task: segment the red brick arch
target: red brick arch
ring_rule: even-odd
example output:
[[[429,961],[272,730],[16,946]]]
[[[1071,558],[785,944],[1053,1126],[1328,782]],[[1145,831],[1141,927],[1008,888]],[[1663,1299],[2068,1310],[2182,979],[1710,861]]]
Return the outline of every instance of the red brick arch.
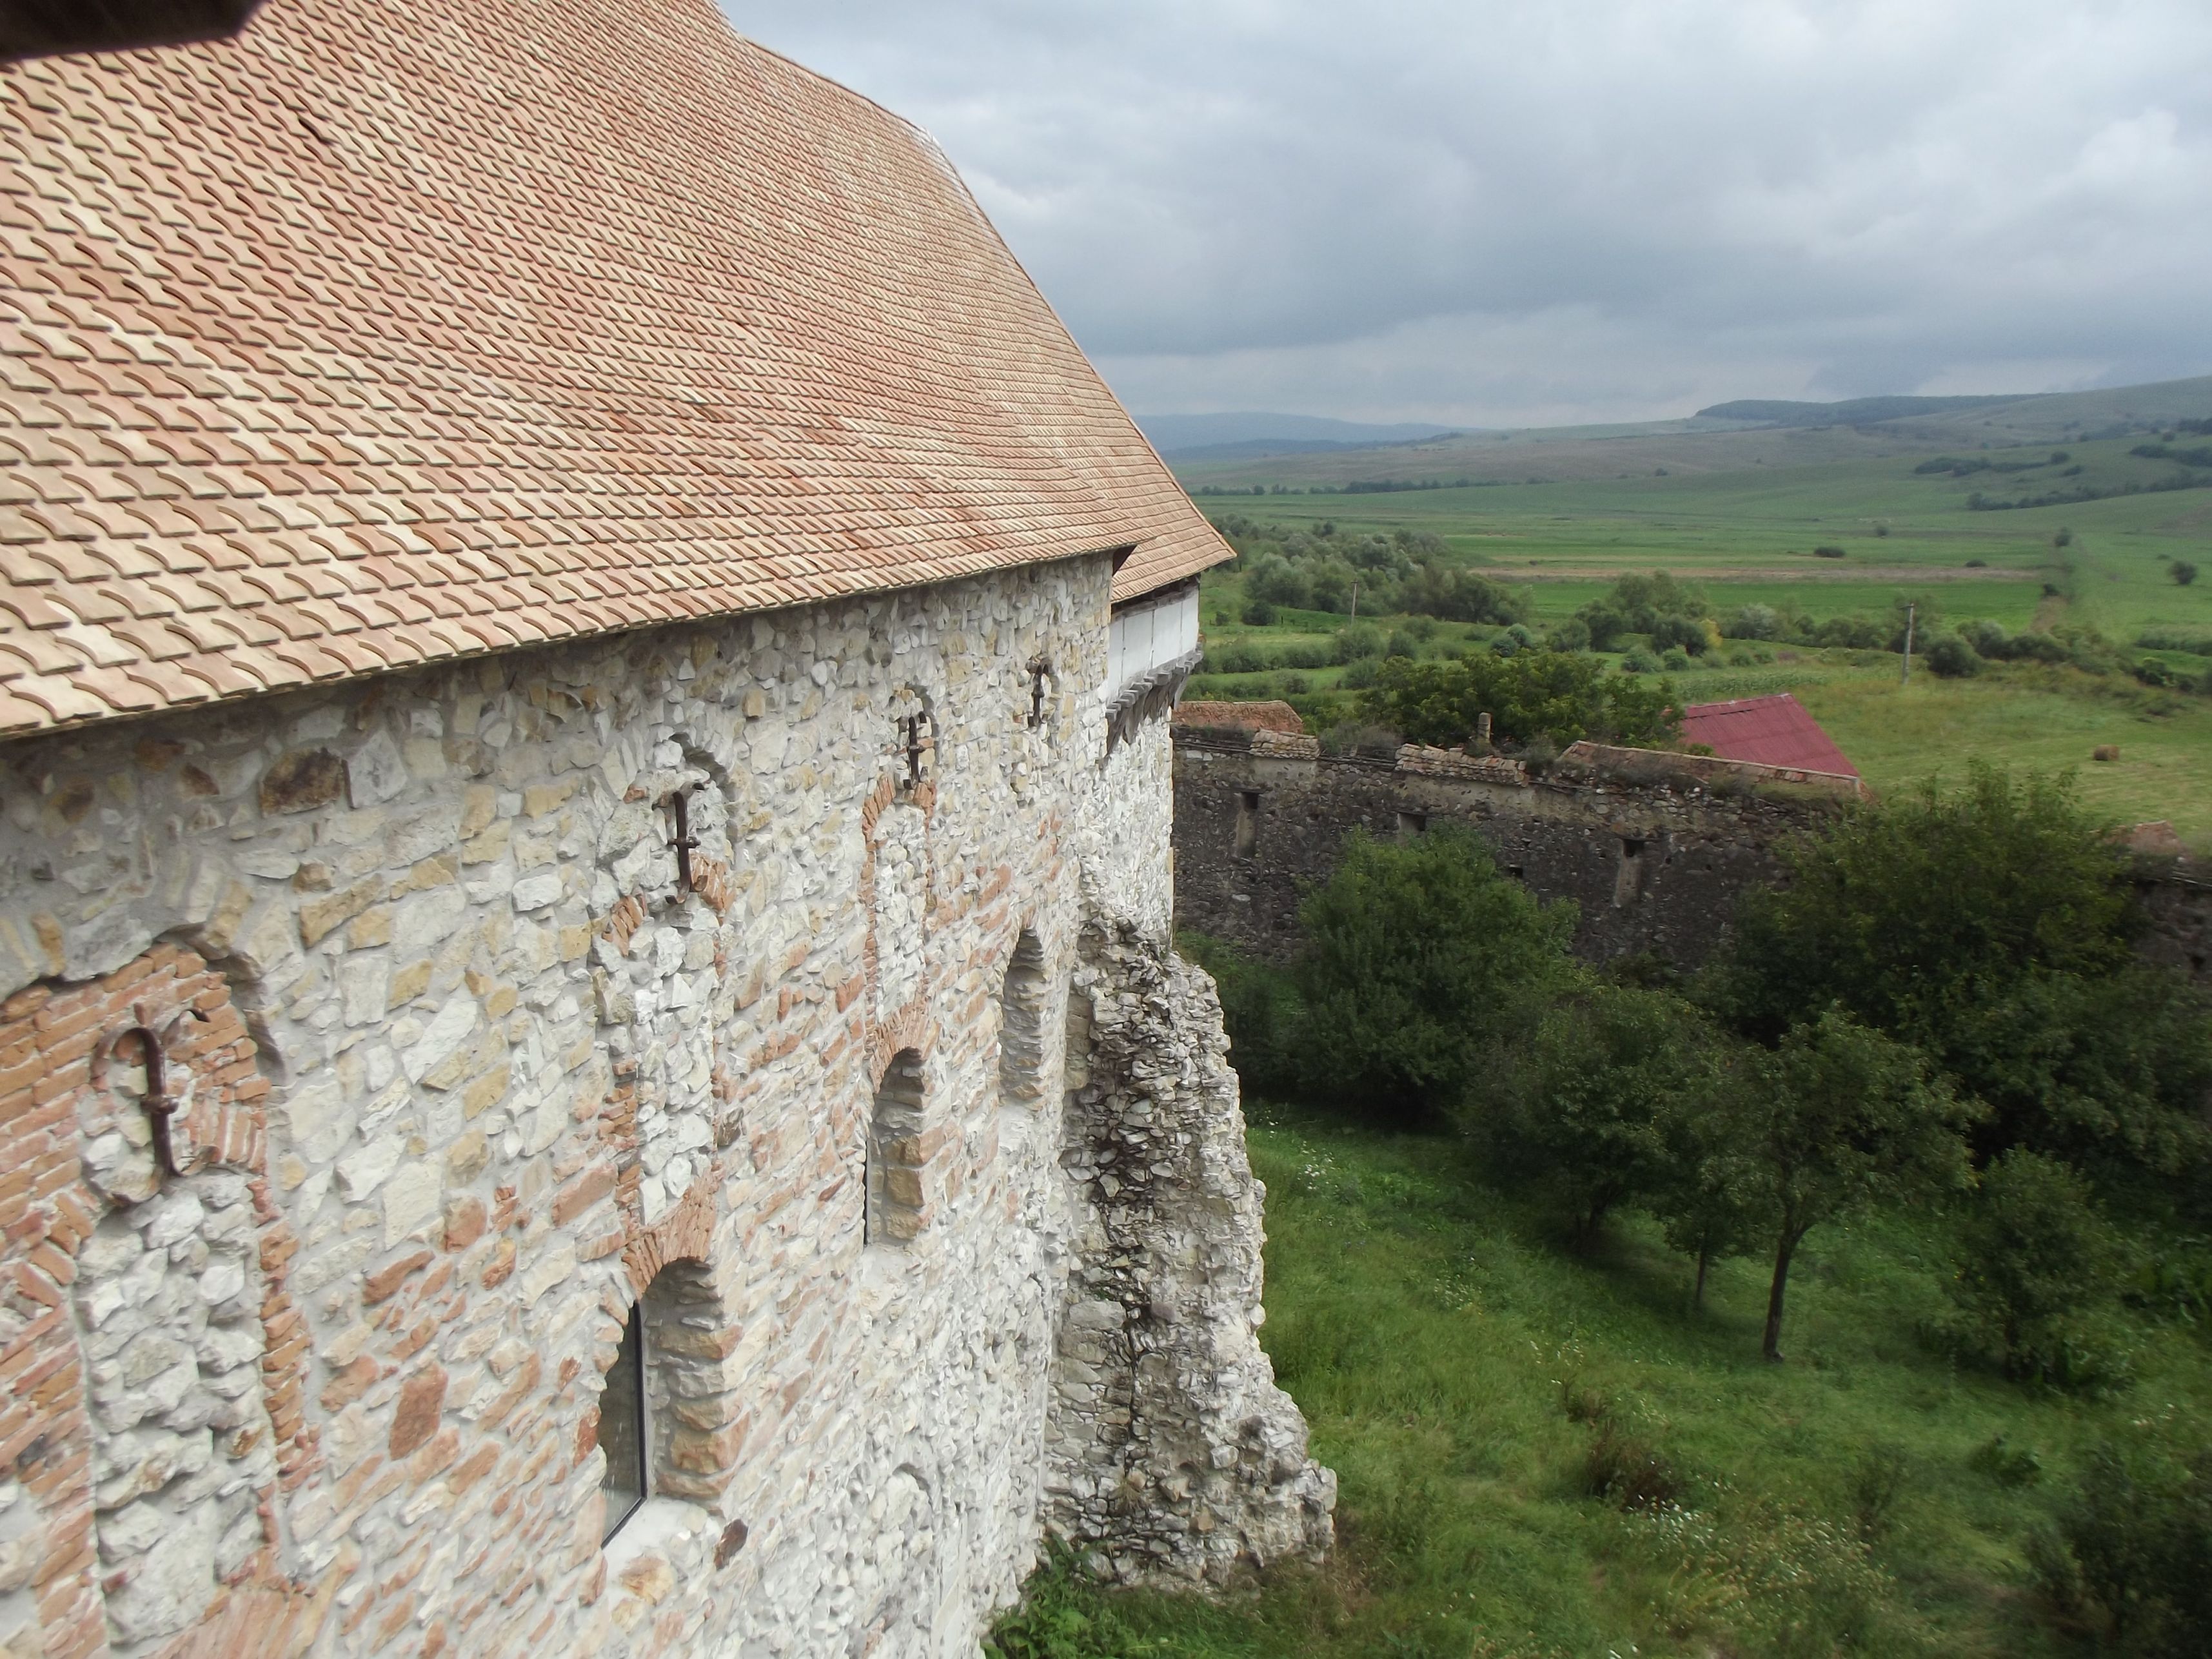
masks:
[[[32,986],[0,1003],[0,1293],[27,1321],[0,1348],[0,1465],[11,1468],[39,1507],[46,1548],[33,1577],[44,1652],[51,1656],[104,1652],[107,1632],[97,1566],[91,1472],[94,1429],[85,1403],[84,1366],[70,1304],[78,1252],[111,1204],[87,1179],[82,1150],[139,1109],[107,1087],[119,1036],[135,1029],[161,1033],[173,1093],[190,1075],[191,1107],[172,1121],[172,1143],[180,1168],[227,1167],[246,1176],[254,1210],[263,1289],[263,1386],[282,1491],[295,1489],[318,1467],[316,1437],[303,1416],[303,1376],[309,1332],[286,1286],[286,1269],[297,1246],[267,1187],[264,1102],[270,1087],[225,978],[188,947],[164,943],[98,981]],[[222,1626],[228,1654],[295,1654],[312,1636],[329,1601],[286,1583],[278,1570],[274,1492],[262,1494],[265,1545],[240,1580],[217,1594],[200,1630],[177,1638],[174,1651],[204,1650],[207,1632]]]

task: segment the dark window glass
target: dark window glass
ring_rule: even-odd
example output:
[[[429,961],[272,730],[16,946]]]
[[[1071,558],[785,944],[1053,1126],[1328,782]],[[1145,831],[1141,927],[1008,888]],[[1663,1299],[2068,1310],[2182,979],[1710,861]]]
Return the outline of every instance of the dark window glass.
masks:
[[[642,1503],[647,1493],[642,1341],[642,1308],[634,1308],[624,1325],[617,1358],[607,1376],[601,1396],[599,1435],[606,1461],[603,1487],[606,1496],[606,1537],[611,1537]]]

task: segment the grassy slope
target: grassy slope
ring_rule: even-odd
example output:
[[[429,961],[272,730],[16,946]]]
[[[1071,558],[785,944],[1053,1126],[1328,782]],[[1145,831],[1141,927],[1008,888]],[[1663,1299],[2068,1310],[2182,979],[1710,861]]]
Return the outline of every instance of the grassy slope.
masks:
[[[1687,1269],[1643,1229],[1626,1231],[1600,1260],[1556,1249],[1509,1202],[1462,1175],[1449,1143],[1373,1137],[1311,1120],[1285,1119],[1252,1133],[1254,1165],[1269,1185],[1267,1346],[1341,1484],[1339,1559],[1323,1572],[1284,1571],[1222,1608],[1169,1597],[1106,1597],[1062,1579],[1042,1586],[1032,1631],[1058,1620],[1065,1634],[1054,1659],[1113,1656],[1567,1656],[1869,1655],[2058,1656],[2086,1650],[2044,1622],[2025,1589],[2019,1539],[2044,1516],[2081,1449],[2138,1416],[2168,1413],[2200,1421],[2212,1403],[2212,1370],[2196,1336],[2168,1327],[2142,1331],[2137,1386],[2110,1404],[2064,1400],[1955,1369],[1911,1334],[1942,1299],[1935,1243],[1896,1223],[1815,1234],[1799,1268],[1780,1368],[1757,1358],[1764,1276],[1747,1262],[1717,1268],[1705,1314],[1687,1310]],[[1629,1514],[1584,1495],[1583,1472],[1595,1432],[1562,1409],[1567,1395],[1598,1396],[1686,1475],[1680,1513]],[[1886,1528],[1863,1542],[1853,1472],[1885,1449],[1908,1472]],[[2052,1472],[2034,1485],[2006,1486],[1968,1461],[1999,1433]]]

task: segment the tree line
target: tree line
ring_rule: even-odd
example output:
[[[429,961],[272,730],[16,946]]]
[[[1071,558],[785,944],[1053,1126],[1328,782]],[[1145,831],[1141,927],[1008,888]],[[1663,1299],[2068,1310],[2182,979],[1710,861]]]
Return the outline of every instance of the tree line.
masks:
[[[1922,1334],[1960,1359],[2047,1389],[2103,1391],[2127,1386],[2126,1304],[2211,1322],[2212,1001],[2185,976],[2136,954],[2142,921],[2122,845],[2065,780],[1976,769],[1964,787],[1850,808],[1782,848],[1783,882],[1747,894],[1710,965],[1684,978],[1646,960],[1594,969],[1571,957],[1574,907],[1542,902],[1498,868],[1482,840],[1453,826],[1391,842],[1355,833],[1336,874],[1301,905],[1304,947],[1287,972],[1265,968],[1203,939],[1191,942],[1220,983],[1236,1064],[1255,1093],[1314,1103],[1387,1127],[1449,1127],[1500,1184],[1537,1200],[1569,1244],[1588,1245],[1622,1212],[1644,1211],[1693,1267],[1695,1303],[1716,1261],[1756,1256],[1769,1285],[1761,1352],[1784,1357],[1791,1271],[1807,1239],[1851,1217],[1906,1207],[1942,1218],[1954,1257],[1943,1306],[1929,1310]],[[2118,1623],[2140,1601],[2148,1630],[2212,1584],[2212,1514],[2188,1507],[2212,1497],[2212,1436],[2128,1478],[2166,1496],[2125,1534],[2106,1498],[2086,1489],[2045,1566],[2075,1574]]]

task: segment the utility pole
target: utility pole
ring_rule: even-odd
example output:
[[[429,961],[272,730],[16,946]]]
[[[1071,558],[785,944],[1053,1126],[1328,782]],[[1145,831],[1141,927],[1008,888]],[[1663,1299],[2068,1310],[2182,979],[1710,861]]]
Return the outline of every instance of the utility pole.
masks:
[[[1358,584],[1356,578],[1352,584],[1351,597],[1350,620],[1355,623],[1357,618],[1357,605],[1358,594]]]
[[[1909,685],[1917,605],[1909,602],[1902,665],[1901,684]]]

